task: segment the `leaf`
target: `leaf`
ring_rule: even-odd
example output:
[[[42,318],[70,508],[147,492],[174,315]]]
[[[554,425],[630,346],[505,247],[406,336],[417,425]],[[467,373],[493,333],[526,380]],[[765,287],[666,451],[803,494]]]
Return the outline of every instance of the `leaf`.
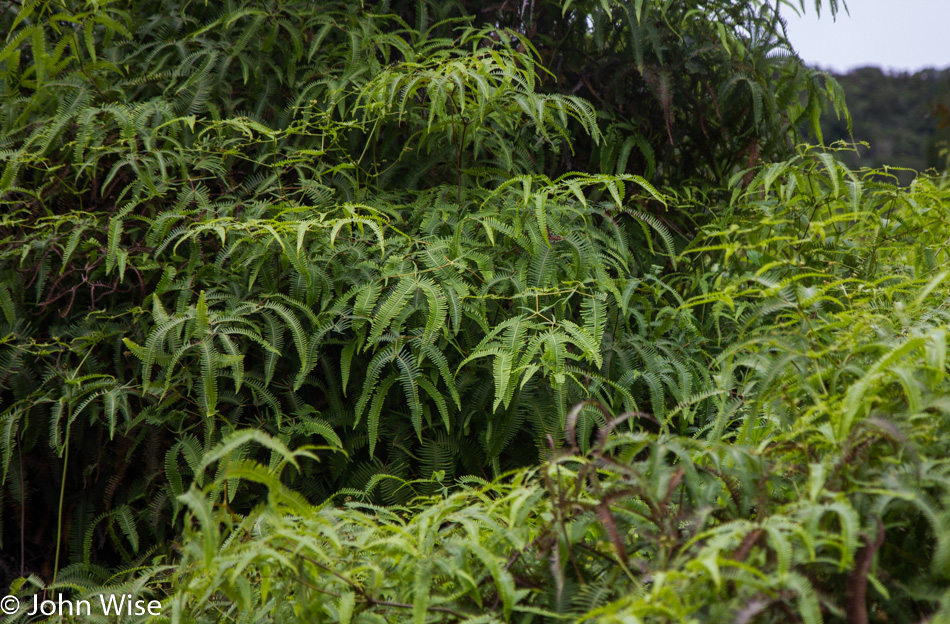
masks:
[[[400,279],[397,286],[389,295],[380,306],[377,311],[374,318],[369,338],[370,343],[379,339],[383,332],[387,330],[394,319],[406,306],[409,302],[409,293],[416,288],[416,281],[405,277]]]

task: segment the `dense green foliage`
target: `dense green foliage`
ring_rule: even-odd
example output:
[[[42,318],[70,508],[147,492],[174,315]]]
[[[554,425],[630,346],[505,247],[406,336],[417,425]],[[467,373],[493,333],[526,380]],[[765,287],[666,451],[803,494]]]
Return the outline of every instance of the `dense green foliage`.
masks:
[[[844,122],[825,117],[822,123],[825,139],[829,144],[838,140],[849,142],[857,138],[868,144],[857,148],[857,152],[841,153],[842,160],[850,166],[880,168],[886,165],[897,168],[904,167],[913,171],[893,171],[904,185],[914,178],[914,171],[921,171],[931,168],[945,169],[948,161],[946,151],[950,146],[950,69],[930,69],[913,73],[886,73],[875,67],[865,67],[834,76],[846,92],[849,109],[854,119],[853,128],[849,129]]]
[[[843,94],[831,75],[804,66],[794,54],[786,36],[778,4],[804,10],[804,0],[765,1],[699,0],[664,0],[616,2],[605,0],[539,0],[528,3],[466,3],[482,23],[497,24],[525,34],[539,52],[540,60],[552,74],[547,87],[583,97],[597,106],[607,141],[594,146],[582,136],[574,136],[577,153],[563,158],[566,168],[605,173],[638,172],[667,184],[720,182],[736,169],[786,156],[801,127],[807,127],[820,136],[819,118],[824,110],[850,128],[850,118],[843,104]],[[808,9],[835,15],[845,3],[830,0],[811,2]]]
[[[565,446],[539,469],[524,469],[490,484],[473,476],[460,479],[462,492],[385,508],[369,504],[370,493],[352,493],[343,505],[313,508],[279,476],[302,469],[313,455],[305,449],[292,453],[277,440],[233,433],[197,461],[196,485],[177,499],[193,515],[173,574],[161,567],[118,588],[139,592],[149,577],[173,596],[167,608],[200,620],[273,618],[280,621],[405,621],[572,619],[583,621],[918,621],[943,604],[948,581],[950,476],[946,472],[948,294],[945,240],[950,231],[949,185],[919,181],[909,192],[855,176],[828,159],[807,157],[767,167],[688,248],[669,279],[694,295],[666,314],[695,324],[697,331],[683,338],[718,354],[705,361],[704,390],[658,412],[627,412],[616,418],[598,401],[581,403],[565,416]],[[265,484],[270,494],[250,513],[238,515],[222,502],[237,481]],[[64,570],[60,586],[78,589],[79,597],[102,590],[86,568]],[[255,440],[273,452],[263,464],[233,454]],[[393,486],[412,493],[435,482],[392,480]],[[658,378],[678,382],[678,370],[669,365]]]
[[[424,4],[365,7],[297,2],[170,3],[153,0],[67,10],[52,1],[15,5],[3,13],[0,258],[0,437],[2,550],[18,593],[126,591],[163,596],[172,620],[471,621],[822,621],[917,621],[940,608],[950,572],[946,419],[948,182],[924,178],[904,190],[839,165],[833,154],[793,148],[800,127],[830,107],[845,116],[837,84],[786,51],[781,23],[768,3],[636,1],[492,8]]]

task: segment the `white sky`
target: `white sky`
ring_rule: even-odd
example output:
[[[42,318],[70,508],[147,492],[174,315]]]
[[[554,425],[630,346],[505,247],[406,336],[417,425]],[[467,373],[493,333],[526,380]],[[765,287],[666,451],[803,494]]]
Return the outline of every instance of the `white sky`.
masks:
[[[826,1],[820,19],[816,16],[814,0],[805,0],[806,10],[801,18],[786,6],[782,8],[782,15],[788,20],[788,36],[793,46],[806,63],[842,72],[859,66],[874,65],[891,70],[916,71],[925,67],[950,68],[950,0],[846,0],[850,15],[842,10],[833,21]]]

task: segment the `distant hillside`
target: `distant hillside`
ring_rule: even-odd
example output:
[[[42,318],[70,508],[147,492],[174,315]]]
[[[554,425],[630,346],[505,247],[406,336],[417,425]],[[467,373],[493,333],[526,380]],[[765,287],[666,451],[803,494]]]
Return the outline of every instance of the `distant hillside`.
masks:
[[[834,74],[845,90],[847,103],[853,118],[853,140],[867,142],[871,148],[860,148],[860,157],[851,154],[845,160],[849,165],[878,167],[885,164],[892,166],[906,167],[921,171],[931,167],[942,169],[947,167],[947,156],[940,154],[941,143],[950,139],[950,68],[941,70],[928,69],[915,73],[887,73],[876,67],[863,67],[844,74]],[[827,145],[836,140],[850,141],[846,123],[827,115],[822,126]],[[907,182],[913,176],[901,175],[902,181]]]

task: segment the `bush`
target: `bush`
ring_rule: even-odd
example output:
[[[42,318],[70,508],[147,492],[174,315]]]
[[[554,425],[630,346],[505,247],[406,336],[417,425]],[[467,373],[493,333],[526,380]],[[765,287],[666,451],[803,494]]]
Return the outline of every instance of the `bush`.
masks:
[[[0,15],[11,37],[1,53],[4,87],[0,244],[3,552],[19,550],[16,591],[121,591],[166,596],[174,620],[220,616],[287,619],[513,619],[815,621],[826,619],[916,621],[937,611],[946,585],[944,441],[946,378],[947,179],[921,178],[904,190],[839,165],[833,153],[790,147],[800,115],[821,108],[815,81],[790,81],[774,128],[753,107],[726,123],[744,143],[767,131],[772,162],[750,169],[756,158],[718,162],[710,183],[683,184],[684,173],[627,159],[649,133],[623,135],[617,111],[551,88],[528,34],[451,16],[438,23],[402,7],[372,13],[344,5],[190,5],[172,10],[164,2],[100,3],[69,13],[41,1]],[[645,23],[674,29],[687,16],[648,2]],[[779,38],[779,22],[748,4],[722,22],[747,17]],[[728,52],[760,40],[728,29],[715,37]],[[595,159],[596,149],[612,165],[572,172],[571,158]],[[783,74],[765,70],[749,81],[752,96]]]

